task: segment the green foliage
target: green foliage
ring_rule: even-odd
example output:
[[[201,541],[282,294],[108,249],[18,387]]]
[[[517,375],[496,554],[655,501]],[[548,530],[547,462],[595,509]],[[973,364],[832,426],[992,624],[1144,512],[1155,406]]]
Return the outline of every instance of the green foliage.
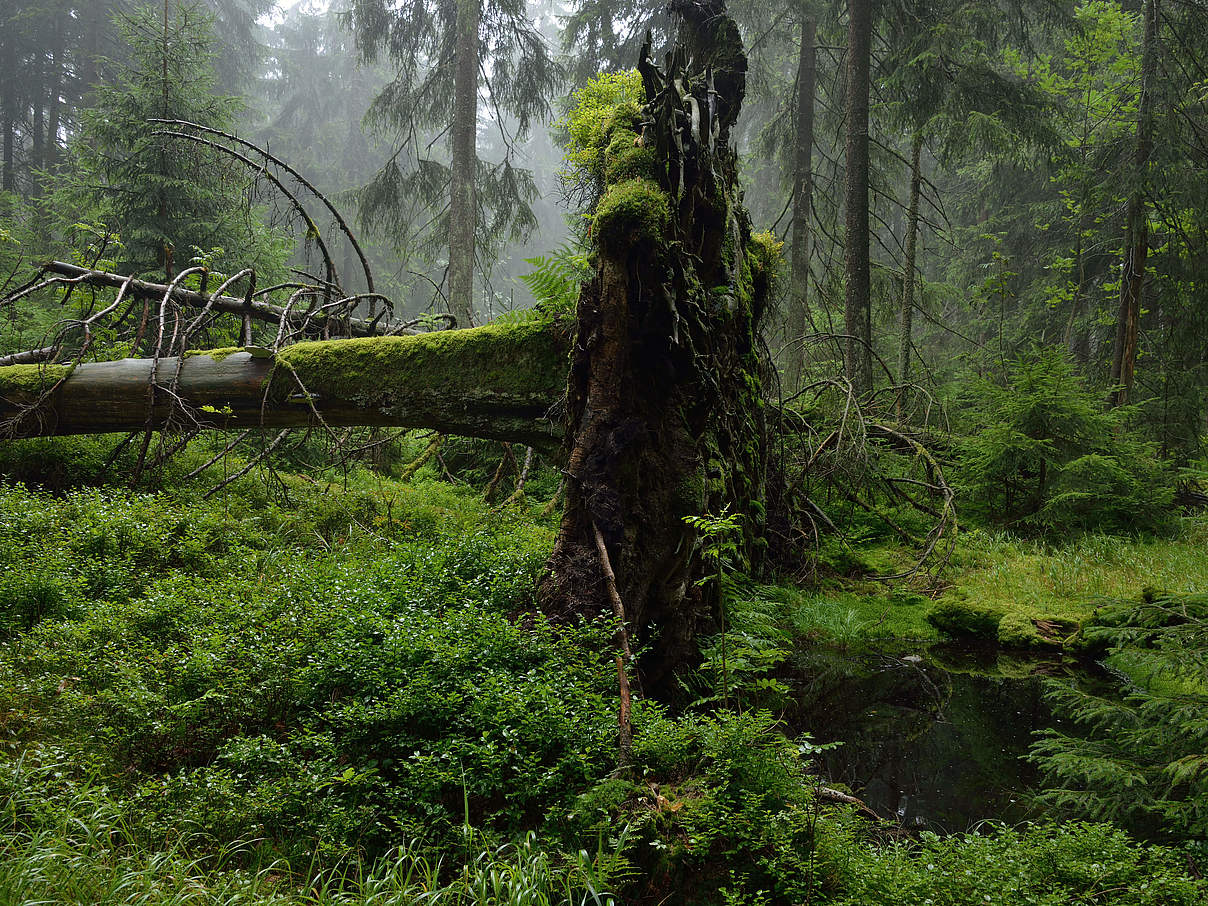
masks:
[[[606,182],[607,153],[614,140],[614,133],[628,134],[631,148],[641,119],[641,106],[646,100],[642,79],[635,69],[601,74],[573,92],[569,109],[564,119],[556,124],[568,134],[566,153],[567,169],[562,176],[571,184],[594,184],[597,195]],[[626,149],[618,148],[613,158]]]
[[[992,826],[981,831],[947,838],[925,832],[918,842],[873,847],[840,837],[826,850],[838,872],[834,882],[842,893],[826,901],[837,906],[1042,906],[1087,903],[1118,906],[1189,906],[1201,902],[1207,887],[1187,874],[1184,854],[1162,848],[1138,846],[1121,831],[1106,825],[1071,824],[1061,826],[1027,825],[1019,829]]]
[[[1125,698],[1098,696],[1052,682],[1047,693],[1058,712],[1080,729],[1075,733],[1050,728],[1033,747],[1032,755],[1055,787],[1044,790],[1043,798],[1077,814],[1131,823],[1149,834],[1208,840],[1208,727],[1208,595],[1167,596],[1149,592],[1142,601],[1116,601],[1102,607],[1082,633],[1082,642],[1096,651],[1111,650],[1111,664],[1132,678]]]
[[[170,836],[182,820],[210,839],[266,839],[282,853],[302,857],[320,839],[325,862],[349,852],[383,853],[401,836],[439,850],[457,847],[468,806],[471,820],[489,834],[517,835],[606,769],[612,750],[611,662],[594,653],[607,650],[605,629],[558,633],[540,621],[527,629],[508,620],[507,612],[528,606],[550,534],[497,516],[490,532],[478,527],[486,513],[476,498],[413,485],[386,487],[355,482],[344,491],[292,487],[297,513],[235,495],[201,504],[180,496],[74,491],[58,499],[9,485],[0,489],[3,633],[18,635],[0,662],[0,697],[9,713],[7,742],[23,748],[54,738],[55,750],[30,757],[64,759],[122,779],[117,793],[148,839]]]
[[[581,249],[566,243],[546,255],[525,259],[535,269],[530,273],[520,275],[520,279],[529,290],[540,306],[553,314],[572,315],[577,301],[581,284],[589,278],[592,272],[589,256]]]
[[[683,902],[716,903],[719,883],[730,887],[732,897],[752,896],[758,891],[775,903],[802,902],[815,878],[810,864],[815,820],[815,785],[807,773],[812,757],[827,746],[816,746],[807,735],[789,740],[769,712],[720,712],[713,716],[672,718],[658,707],[645,702],[636,714],[632,757],[635,770],[641,771],[645,784],[629,803],[631,856],[642,875],[659,880]]]
[[[232,250],[218,256],[230,270],[253,265],[264,275],[282,267],[285,251],[260,222],[259,212],[249,207],[249,175],[239,170],[237,164],[198,144],[155,134],[154,118],[186,119],[220,129],[231,128],[240,105],[238,99],[215,94],[214,41],[210,21],[192,6],[174,6],[165,35],[161,11],[142,6],[119,22],[121,35],[129,48],[130,60],[113,82],[97,89],[93,104],[81,112],[81,132],[70,148],[75,166],[55,205],[70,222],[81,220],[81,211],[104,223],[108,231],[119,236],[124,251],[118,264],[139,269],[165,262],[165,246],[174,249],[175,270],[183,270],[195,254],[209,255],[208,250]]]
[[[136,902],[150,906],[175,906],[202,902],[230,906],[367,906],[387,901],[398,906],[494,904],[513,906],[606,906],[616,901],[607,891],[615,860],[602,851],[592,856],[583,849],[566,859],[542,849],[531,832],[516,843],[497,844],[468,826],[455,853],[433,858],[415,841],[400,845],[372,864],[353,862],[326,870],[312,862],[292,870],[289,862],[265,860],[253,844],[232,842],[198,855],[199,836],[181,827],[154,851],[147,849],[108,790],[97,782],[64,782],[61,764],[37,768],[17,760],[0,768],[0,803],[5,841],[0,846],[0,899],[5,902],[84,903],[106,906]],[[52,787],[57,795],[48,801],[39,794]]]
[[[1128,531],[1154,530],[1163,526],[1165,507],[1172,493],[1151,448],[1128,431],[1120,410],[1104,411],[1101,403],[1083,388],[1061,351],[1048,351],[1027,356],[1012,363],[1005,388],[983,380],[977,387],[971,426],[964,441],[962,462],[968,498],[985,518],[1041,533],[1085,529]]]

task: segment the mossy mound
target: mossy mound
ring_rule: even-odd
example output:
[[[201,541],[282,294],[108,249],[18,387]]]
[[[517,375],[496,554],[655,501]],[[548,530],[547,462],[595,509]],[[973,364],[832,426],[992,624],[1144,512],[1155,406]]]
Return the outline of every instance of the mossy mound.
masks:
[[[593,236],[602,248],[612,251],[622,251],[641,242],[664,243],[670,220],[670,209],[667,194],[649,179],[635,178],[611,185],[600,200],[592,221]]]
[[[982,606],[964,601],[949,600],[940,604],[927,615],[927,621],[943,633],[957,637],[995,640],[1004,615],[1003,611],[990,607]]]

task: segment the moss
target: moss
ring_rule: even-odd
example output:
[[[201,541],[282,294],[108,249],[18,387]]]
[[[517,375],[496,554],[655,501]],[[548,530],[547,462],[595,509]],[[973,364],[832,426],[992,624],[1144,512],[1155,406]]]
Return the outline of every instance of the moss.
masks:
[[[751,235],[747,248],[748,260],[755,275],[771,278],[779,270],[783,263],[783,251],[784,243],[776,239],[771,232],[765,230]]]
[[[57,381],[68,376],[72,370],[71,366],[57,365],[34,364],[30,365],[14,365],[0,368],[0,397],[13,393],[35,395],[51,388]]]
[[[568,134],[567,152],[568,174],[572,179],[585,176],[602,183],[605,177],[605,153],[615,132],[626,131],[636,134],[642,118],[641,104],[646,100],[641,78],[635,70],[622,72],[602,74],[573,93],[571,107],[565,119],[558,123]]]
[[[309,393],[385,407],[410,404],[420,396],[415,388],[425,388],[423,395],[479,400],[492,396],[546,398],[557,395],[565,384],[567,345],[554,326],[539,324],[497,325],[403,337],[381,337],[302,343],[286,348],[277,354],[278,370],[273,377],[273,392],[279,398],[299,390],[287,372],[294,372]]]
[[[183,356],[187,358],[192,357],[207,356],[211,358],[216,362],[220,362],[234,354],[245,351],[243,347],[224,347],[220,348],[207,350],[187,350]]]
[[[927,617],[927,621],[944,633],[952,636],[993,640],[998,639],[998,630],[1004,614],[1001,610],[971,603],[966,601],[948,600],[937,606]]]
[[[653,179],[656,172],[656,162],[653,152],[641,144],[639,135],[633,129],[621,128],[613,132],[604,154],[604,175],[607,183],[612,184],[635,178]]]
[[[653,181],[638,178],[625,181],[609,187],[597,207],[593,222],[593,235],[602,248],[619,252],[641,242],[662,243],[669,228],[670,212],[667,195]]]

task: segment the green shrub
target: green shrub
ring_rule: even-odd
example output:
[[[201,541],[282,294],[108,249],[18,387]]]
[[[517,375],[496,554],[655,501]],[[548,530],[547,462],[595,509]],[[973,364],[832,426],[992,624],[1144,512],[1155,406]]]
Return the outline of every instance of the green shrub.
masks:
[[[1167,511],[1173,492],[1151,448],[1127,430],[1121,410],[1104,411],[1102,403],[1086,391],[1061,351],[1036,353],[1012,363],[1006,387],[983,381],[977,384],[962,452],[962,472],[967,498],[986,519],[1042,533],[1095,529],[1133,532],[1160,529],[1170,520]]]
[[[1120,830],[1106,825],[1071,824],[1058,826],[1032,824],[1019,829],[992,826],[980,832],[948,837],[925,832],[916,844],[869,845],[841,836],[827,852],[835,894],[824,901],[835,906],[1061,906],[1074,903],[1093,903],[1099,906],[1189,906],[1203,902],[1208,886],[1191,876],[1184,854],[1159,847],[1139,846]]]
[[[1032,748],[1031,758],[1040,764],[1050,786],[1041,797],[1074,814],[1126,823],[1149,835],[1208,841],[1208,652],[1208,595],[1167,596],[1150,593],[1142,601],[1115,601],[1103,606],[1082,633],[1082,643],[1097,652],[1112,651],[1111,663],[1130,677],[1129,693],[1122,699],[1088,693],[1052,681],[1047,695],[1058,712],[1079,729],[1075,733],[1057,728],[1046,730]]]

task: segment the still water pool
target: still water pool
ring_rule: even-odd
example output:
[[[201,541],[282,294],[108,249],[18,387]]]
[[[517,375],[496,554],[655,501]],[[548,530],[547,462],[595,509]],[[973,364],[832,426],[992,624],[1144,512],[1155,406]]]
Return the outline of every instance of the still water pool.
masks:
[[[848,785],[874,812],[907,828],[958,833],[987,818],[1015,822],[1043,814],[1033,797],[1038,777],[1032,765],[1023,759],[1035,731],[1059,724],[1042,697],[1045,679],[1057,679],[1100,690],[1112,684],[1110,675],[1094,662],[1053,655],[1006,654],[995,650],[944,645],[912,649],[855,651],[813,646],[795,653],[790,665],[794,704],[786,716],[793,731],[809,731],[817,742],[840,741],[842,746],[822,756],[824,773],[831,781]]]

